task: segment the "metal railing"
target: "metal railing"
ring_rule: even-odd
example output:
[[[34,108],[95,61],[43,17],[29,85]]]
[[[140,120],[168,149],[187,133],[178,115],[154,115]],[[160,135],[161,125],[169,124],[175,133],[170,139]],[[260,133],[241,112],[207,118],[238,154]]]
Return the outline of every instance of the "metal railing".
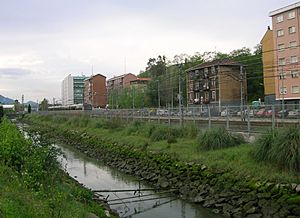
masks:
[[[220,107],[204,105],[195,107],[186,107],[181,110],[178,108],[154,108],[132,109],[99,109],[83,111],[40,111],[41,114],[61,114],[78,115],[76,114],[88,115],[94,117],[101,117],[107,119],[111,119],[115,117],[121,118],[126,122],[130,122],[138,120],[142,121],[151,122],[162,123],[170,125],[180,125],[194,124],[202,128],[210,128],[218,126],[226,127],[229,131],[238,132],[244,132],[249,134],[254,133],[263,133],[269,128],[276,128],[288,125],[300,125],[300,104],[290,105],[286,105],[284,110],[281,105],[266,105],[258,107],[246,106],[242,107],[238,106],[224,106]]]

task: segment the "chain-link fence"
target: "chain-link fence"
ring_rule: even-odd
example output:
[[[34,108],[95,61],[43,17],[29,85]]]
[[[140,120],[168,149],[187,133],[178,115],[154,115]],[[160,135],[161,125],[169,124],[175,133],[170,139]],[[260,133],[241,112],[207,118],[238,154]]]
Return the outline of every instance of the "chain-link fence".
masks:
[[[194,124],[202,128],[210,128],[220,126],[226,127],[229,130],[234,132],[255,133],[262,133],[271,128],[276,128],[288,125],[300,125],[300,104],[294,105],[290,104],[288,105],[268,105],[256,107],[248,106],[224,106],[220,107],[214,106],[202,105],[194,107],[170,108],[154,108],[132,109],[98,109],[82,111],[75,110],[71,111],[40,111],[41,114],[67,114],[72,115],[83,114],[95,117],[101,117],[106,119],[110,119],[117,117],[122,119],[127,122],[130,122],[138,120],[148,122],[164,123],[170,125],[181,125]]]

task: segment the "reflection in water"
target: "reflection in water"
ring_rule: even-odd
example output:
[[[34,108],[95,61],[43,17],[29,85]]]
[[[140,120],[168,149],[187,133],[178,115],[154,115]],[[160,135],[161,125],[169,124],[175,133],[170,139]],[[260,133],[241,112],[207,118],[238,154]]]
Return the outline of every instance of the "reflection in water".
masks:
[[[185,201],[177,199],[176,196],[160,195],[150,191],[142,191],[139,198],[138,193],[132,192],[107,192],[99,193],[112,202],[111,203],[110,207],[118,212],[121,217],[128,217],[130,216],[140,218],[140,217],[159,218],[161,217],[166,218],[180,218],[221,217],[209,212],[198,205],[187,203]],[[71,177],[76,178],[76,180],[92,190],[108,190],[137,189],[140,187],[141,189],[150,188],[145,184],[138,181],[133,177],[125,174],[117,170],[108,167],[99,161],[93,160],[76,151],[68,146],[59,146],[65,154],[59,159],[64,169],[68,172]],[[150,198],[155,200],[139,201],[136,201],[140,199],[150,199]],[[117,202],[121,204],[114,204]],[[130,198],[128,199],[122,199],[124,198]]]

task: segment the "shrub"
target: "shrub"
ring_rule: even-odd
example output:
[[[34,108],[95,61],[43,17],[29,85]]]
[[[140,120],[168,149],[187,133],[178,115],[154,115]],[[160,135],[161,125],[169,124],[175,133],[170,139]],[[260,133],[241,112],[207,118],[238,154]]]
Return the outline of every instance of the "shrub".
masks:
[[[158,126],[155,128],[150,128],[149,135],[150,133],[150,139],[153,141],[157,141],[166,140],[170,139],[170,141],[174,141],[174,138],[176,141],[176,138],[181,136],[181,134],[180,130],[176,128],[172,128],[167,126]]]
[[[130,125],[128,126],[127,131],[127,135],[133,135],[138,134],[140,129],[142,125],[143,124],[139,121],[135,121]]]
[[[267,161],[274,164],[280,168],[284,168],[291,171],[300,172],[300,129],[297,127],[287,127],[289,128],[284,128],[274,131],[270,131],[257,140],[256,145],[256,149],[254,153],[254,158],[259,161]]]
[[[219,128],[214,128],[204,131],[199,134],[197,139],[198,143],[198,150],[212,150],[225,148],[235,146],[240,144],[244,142],[244,139],[240,136],[231,133],[227,130],[224,128]]]
[[[182,133],[183,133],[182,135],[187,138],[196,138],[199,132],[199,127],[198,129],[197,125],[193,124],[189,124],[185,126],[182,129]]]
[[[107,129],[118,129],[124,126],[123,121],[121,118],[117,117],[113,117],[113,118],[109,120],[105,120],[103,123],[103,127]]]

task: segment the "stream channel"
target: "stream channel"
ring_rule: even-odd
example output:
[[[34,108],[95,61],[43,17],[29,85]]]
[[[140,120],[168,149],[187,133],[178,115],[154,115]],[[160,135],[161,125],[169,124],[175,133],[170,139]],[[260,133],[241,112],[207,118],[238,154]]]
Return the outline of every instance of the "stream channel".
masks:
[[[221,217],[198,205],[187,202],[165,191],[155,192],[151,190],[147,190],[143,191],[137,192],[132,191],[116,192],[98,192],[105,198],[107,198],[109,206],[118,213],[120,217],[159,218],[194,218]],[[66,172],[73,178],[86,187],[92,190],[106,191],[107,190],[124,190],[151,189],[151,187],[143,182],[132,176],[128,175],[113,168],[104,165],[101,161],[90,158],[71,147],[66,145],[54,145],[61,149],[64,155],[59,157],[59,160]]]

